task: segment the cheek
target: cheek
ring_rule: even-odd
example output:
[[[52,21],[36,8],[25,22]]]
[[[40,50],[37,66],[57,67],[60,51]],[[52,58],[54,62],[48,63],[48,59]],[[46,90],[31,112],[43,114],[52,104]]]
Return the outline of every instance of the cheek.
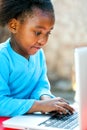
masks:
[[[33,42],[37,41],[37,39],[34,35],[34,34],[26,31],[26,32],[22,34],[23,39],[27,40],[28,41]]]
[[[25,46],[29,48],[30,48],[37,43],[38,40],[36,40],[38,39],[31,35],[29,36],[28,34],[28,37],[25,36],[22,42],[24,45]]]
[[[36,42],[37,40],[32,34],[28,33],[19,33],[21,34],[17,36],[21,43],[22,42],[23,44],[27,43],[25,44],[32,44]]]
[[[23,28],[19,29],[19,30],[16,36],[18,37],[16,38],[20,40],[19,41],[23,44],[27,45],[31,45],[35,44],[38,40],[32,31],[25,27],[26,28]]]

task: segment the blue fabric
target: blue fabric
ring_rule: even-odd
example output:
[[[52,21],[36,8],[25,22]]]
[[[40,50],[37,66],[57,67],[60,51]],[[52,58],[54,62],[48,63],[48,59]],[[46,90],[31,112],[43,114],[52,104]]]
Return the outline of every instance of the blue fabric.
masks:
[[[31,55],[29,59],[27,59],[14,51],[11,47],[10,45],[9,38],[7,41],[1,44],[0,45],[0,116],[12,116],[25,114],[32,106],[34,104],[35,100],[39,100],[41,95],[48,95],[52,97],[55,97],[51,94],[50,89],[50,85],[46,74],[47,72],[45,59],[44,54],[42,49],[39,50],[36,54],[32,55]]]

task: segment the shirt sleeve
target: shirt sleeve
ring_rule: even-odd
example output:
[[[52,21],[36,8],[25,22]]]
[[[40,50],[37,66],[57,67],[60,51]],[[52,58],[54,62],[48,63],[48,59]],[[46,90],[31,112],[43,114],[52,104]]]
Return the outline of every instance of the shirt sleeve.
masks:
[[[43,51],[42,52],[42,58],[39,59],[41,60],[42,59],[43,64],[41,68],[42,72],[37,84],[36,85],[36,86],[33,92],[32,93],[31,97],[32,99],[36,99],[39,100],[42,95],[47,95],[51,97],[51,98],[55,97],[51,92],[51,88],[47,75],[47,69],[45,57]]]
[[[32,106],[35,101],[35,99],[18,99],[11,96],[11,90],[9,86],[9,80],[8,82],[9,76],[9,65],[7,60],[8,59],[3,57],[3,60],[0,54],[0,116],[11,116],[22,115],[26,113]]]

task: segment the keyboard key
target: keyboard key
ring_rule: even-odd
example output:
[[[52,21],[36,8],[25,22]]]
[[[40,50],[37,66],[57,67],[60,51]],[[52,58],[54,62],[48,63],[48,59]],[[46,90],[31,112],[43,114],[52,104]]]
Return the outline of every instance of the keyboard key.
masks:
[[[77,126],[78,126],[78,114],[76,113],[72,114],[72,115],[68,113],[69,114],[64,115],[64,114],[61,115],[57,113],[58,114],[52,115],[52,117],[40,124],[38,125],[42,126],[51,127],[49,126],[59,128],[63,128],[67,129],[72,130]]]

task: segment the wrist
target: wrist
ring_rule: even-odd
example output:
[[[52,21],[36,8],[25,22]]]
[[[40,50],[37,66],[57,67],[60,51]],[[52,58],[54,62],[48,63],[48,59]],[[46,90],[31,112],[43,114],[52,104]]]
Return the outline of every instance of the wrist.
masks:
[[[41,101],[37,100],[36,100],[29,111],[27,113],[40,112],[41,110]]]
[[[52,98],[48,95],[43,95],[39,98],[42,100],[48,100]]]

